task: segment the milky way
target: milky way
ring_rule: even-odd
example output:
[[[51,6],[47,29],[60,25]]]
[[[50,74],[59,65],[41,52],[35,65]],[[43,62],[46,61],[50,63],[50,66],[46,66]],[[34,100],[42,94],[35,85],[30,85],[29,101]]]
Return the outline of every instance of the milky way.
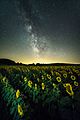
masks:
[[[3,57],[12,59],[16,61],[20,61],[25,63],[42,62],[67,62],[80,63],[80,0],[6,0],[0,0],[0,58],[4,58]]]
[[[68,0],[64,2],[64,0],[43,0],[45,1],[41,0],[18,0],[20,4],[19,6],[20,10],[21,13],[24,14],[25,23],[26,29],[30,36],[29,41],[30,39],[30,44],[36,56],[40,56],[43,52],[45,54],[49,49],[48,50],[49,46],[51,50],[51,46],[54,52],[53,53],[54,56],[60,56],[64,55],[64,57],[68,54],[67,51],[69,49],[65,49],[68,48],[68,46],[70,50],[71,45],[74,46],[75,50],[73,50],[74,52],[74,56],[78,51],[78,47],[75,46],[76,42],[75,41],[76,38],[77,40],[77,43],[79,43],[79,35],[78,33],[80,32],[79,27],[80,26],[79,19],[80,14],[79,9],[80,4],[79,0]],[[49,45],[49,41],[51,45],[50,47]],[[59,55],[59,51],[61,51],[60,53]],[[53,43],[53,47],[52,45]],[[56,45],[56,49],[55,47]],[[77,35],[77,38],[76,37]],[[65,45],[65,48],[64,47]]]
[[[40,26],[39,20],[41,20],[40,14],[36,7],[37,6],[35,6],[31,4],[30,6],[30,2],[32,1],[27,0],[29,1],[25,1],[26,5],[26,8],[24,7],[25,5],[23,5],[19,8],[21,8],[21,11],[18,13],[22,16],[24,23],[24,24],[26,31],[29,35],[28,37],[29,43],[34,53],[34,57],[38,57],[36,58],[42,57],[40,56],[46,54],[46,53],[48,50],[49,46],[47,40],[47,38],[43,35],[39,32],[41,32],[39,26],[40,28],[39,24]],[[20,2],[23,3],[25,2]]]

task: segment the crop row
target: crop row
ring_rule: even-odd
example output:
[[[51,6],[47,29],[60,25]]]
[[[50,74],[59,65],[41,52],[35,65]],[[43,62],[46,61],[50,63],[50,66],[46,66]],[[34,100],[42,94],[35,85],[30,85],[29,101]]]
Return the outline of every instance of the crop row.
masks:
[[[44,115],[44,119],[59,119],[56,117],[60,116],[62,118],[60,119],[65,119],[70,120],[76,117],[78,120],[80,109],[80,67],[70,66],[44,66],[30,66],[26,67],[18,66],[2,66],[0,69],[0,89],[3,100],[6,102],[8,109],[9,107],[10,114],[13,118],[13,120],[19,120],[17,119],[26,120],[36,120],[43,119],[43,115]],[[55,115],[57,114],[58,116]],[[66,114],[66,119],[65,117]]]

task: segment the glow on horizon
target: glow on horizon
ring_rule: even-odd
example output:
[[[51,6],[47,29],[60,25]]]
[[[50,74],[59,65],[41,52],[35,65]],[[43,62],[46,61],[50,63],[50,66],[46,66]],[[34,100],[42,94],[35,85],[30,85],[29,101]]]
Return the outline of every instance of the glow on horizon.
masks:
[[[69,63],[76,64],[80,64],[79,58],[78,60],[77,58],[74,54],[74,57],[69,55],[70,56],[61,56],[63,57],[59,56],[52,56],[49,54],[50,55],[46,55],[42,57],[43,56],[39,57],[41,56],[37,57],[31,56],[26,56],[23,54],[24,55],[20,54],[22,55],[12,54],[14,55],[10,54],[8,55],[4,56],[6,57],[2,56],[0,57],[3,58],[7,58],[12,60],[16,62],[17,64],[17,62],[25,64],[30,64],[35,63],[33,64],[40,63],[45,63],[43,64],[52,63]]]
[[[20,62],[24,64],[30,64],[35,63],[33,64],[40,63],[44,64],[55,63],[69,63],[76,64],[80,64],[80,62],[79,62],[75,60],[62,59],[58,59],[54,60],[56,59],[52,59],[46,58],[48,59],[29,59],[31,60],[27,59],[29,60],[26,59],[18,62]],[[17,61],[16,60],[16,62],[17,62]]]

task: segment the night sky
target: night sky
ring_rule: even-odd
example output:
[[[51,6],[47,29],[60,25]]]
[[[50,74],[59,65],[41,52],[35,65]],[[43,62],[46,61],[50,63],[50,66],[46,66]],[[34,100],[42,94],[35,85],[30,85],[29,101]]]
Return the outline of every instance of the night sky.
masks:
[[[17,62],[28,63],[76,63],[80,63],[80,0],[0,0],[0,58],[7,58],[13,60]]]

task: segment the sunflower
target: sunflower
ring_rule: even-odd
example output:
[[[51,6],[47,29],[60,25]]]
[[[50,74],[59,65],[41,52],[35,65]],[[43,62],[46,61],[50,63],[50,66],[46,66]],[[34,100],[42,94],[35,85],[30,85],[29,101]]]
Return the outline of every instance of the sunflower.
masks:
[[[65,72],[63,75],[64,78],[67,78],[67,74]]]
[[[31,89],[32,85],[32,81],[30,79],[28,82],[28,85]]]
[[[62,77],[61,76],[59,72],[55,72],[56,76]]]
[[[76,77],[73,75],[71,75],[71,79],[74,80],[76,80]]]
[[[41,85],[42,86],[42,90],[44,90],[45,86],[43,82]]]
[[[48,73],[47,75],[47,78],[50,79],[51,79],[51,77]]]
[[[57,88],[57,86],[54,82],[53,84],[53,87],[56,88]]]
[[[74,85],[77,86],[78,86],[78,82],[74,81]]]
[[[61,77],[56,77],[56,80],[59,82],[61,82]]]
[[[66,88],[66,92],[71,96],[75,95],[74,94],[73,89],[72,91],[72,87],[70,83],[67,83],[63,86]]]
[[[24,81],[27,82],[27,78],[25,77],[24,76]]]
[[[16,97],[17,99],[20,95],[20,93],[19,88],[16,92]]]
[[[18,113],[22,118],[23,114],[23,111],[21,105],[18,104]]]

